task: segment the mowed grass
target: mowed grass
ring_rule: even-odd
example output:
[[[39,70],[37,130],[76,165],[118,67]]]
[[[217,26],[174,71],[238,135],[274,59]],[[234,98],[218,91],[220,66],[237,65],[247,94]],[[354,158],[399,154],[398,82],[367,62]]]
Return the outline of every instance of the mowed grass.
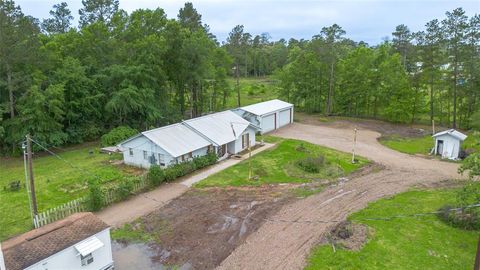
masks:
[[[358,251],[345,250],[340,248],[333,252],[331,245],[326,245],[315,248],[309,257],[307,269],[422,269],[472,269],[474,262],[479,232],[462,230],[450,226],[440,220],[434,215],[412,218],[398,218],[388,221],[365,221],[360,219],[375,217],[386,217],[398,215],[405,215],[435,211],[446,204],[455,202],[455,190],[417,190],[403,193],[388,199],[382,199],[371,204],[366,208],[350,216],[350,220],[368,225],[373,232],[368,242]]]
[[[115,181],[126,175],[134,173],[110,164],[110,160],[118,157],[99,153],[96,144],[89,144],[58,152],[59,155],[77,168],[74,168],[65,162],[50,155],[34,158],[33,162],[38,210],[41,212],[82,196],[87,193],[87,183],[88,179],[94,178],[93,174],[99,177],[103,183]],[[24,164],[22,158],[2,158],[0,162],[0,240],[31,229],[30,211],[27,192],[25,186]],[[17,191],[10,191],[8,187],[10,181],[21,181],[21,189]],[[93,150],[93,154],[89,154],[90,150]]]
[[[434,146],[434,139],[429,135],[425,136],[416,138],[407,138],[396,136],[390,136],[379,140],[382,144],[388,147],[397,151],[409,154],[421,154],[428,155]],[[467,149],[475,151],[480,151],[480,132],[472,132],[467,134],[468,136],[466,140],[462,143],[462,149]]]
[[[273,80],[269,77],[261,77],[259,78],[240,78],[239,83],[240,88],[241,106],[244,106],[273,99],[278,98],[278,91]],[[232,90],[230,95],[227,100],[226,108],[234,108],[238,107],[237,95],[236,88],[236,78],[229,78],[228,82]]]
[[[434,147],[434,140],[431,136],[427,136],[415,138],[405,138],[397,136],[390,136],[390,137],[379,139],[380,143],[390,148],[403,153],[412,154],[429,154],[430,150]]]
[[[341,152],[302,141],[289,139],[281,139],[273,149],[266,150],[252,157],[250,161],[247,159],[233,166],[211,176],[196,184],[196,187],[227,186],[253,186],[265,184],[286,183],[304,183],[318,180],[335,179],[341,176],[349,174],[369,162],[365,159],[360,157],[356,163],[352,164],[350,154]],[[320,155],[324,156],[325,164],[318,173],[310,173],[306,172],[296,165],[296,161],[310,157],[317,157]],[[257,177],[257,179],[248,179],[249,169],[250,162],[252,166],[252,175]],[[271,139],[267,136],[267,141],[274,141],[278,139]]]

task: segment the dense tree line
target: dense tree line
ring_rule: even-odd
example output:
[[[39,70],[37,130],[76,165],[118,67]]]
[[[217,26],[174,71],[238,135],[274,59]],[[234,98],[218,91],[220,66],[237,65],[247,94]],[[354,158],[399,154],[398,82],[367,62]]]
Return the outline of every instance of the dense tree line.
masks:
[[[206,25],[202,25],[201,16],[189,2],[180,10],[176,20],[168,19],[162,9],[148,10],[140,9],[128,14],[119,8],[119,0],[82,0],[83,7],[79,12],[79,27],[72,26],[73,15],[65,2],[54,6],[49,18],[42,21],[23,14],[20,8],[12,0],[0,1],[0,149],[5,153],[18,150],[25,134],[30,133],[39,141],[47,145],[61,145],[67,143],[76,143],[97,138],[107,130],[115,126],[126,125],[142,130],[174,122],[184,118],[200,115],[206,111],[214,111],[224,108],[229,89],[225,83],[232,61],[225,49],[220,46]]]
[[[427,23],[423,31],[412,33],[406,25],[398,25],[392,34],[393,38],[371,47],[363,41],[356,42],[345,37],[345,32],[338,24],[323,28],[318,35],[313,36],[311,40],[295,40],[271,42],[266,34],[252,38],[251,34],[245,32],[243,26],[236,26],[231,32],[225,46],[233,59],[240,76],[253,76],[274,74],[281,87],[281,96],[309,112],[321,112],[327,115],[343,115],[359,117],[370,117],[405,123],[436,120],[440,124],[453,127],[470,128],[480,115],[480,18],[478,14],[468,19],[463,9],[459,8],[447,13],[443,20],[435,19]]]
[[[406,25],[398,25],[392,34],[393,38],[373,46],[346,38],[346,32],[337,24],[323,28],[309,40],[283,39],[272,41],[268,33],[253,35],[247,32],[242,25],[236,25],[221,45],[191,3],[186,3],[175,19],[168,19],[161,7],[154,10],[141,9],[128,13],[120,9],[118,0],[83,0],[77,27],[72,24],[74,17],[65,2],[54,5],[49,18],[42,21],[24,14],[12,0],[0,0],[0,152],[7,153],[17,152],[25,134],[30,133],[40,142],[50,146],[81,142],[98,138],[107,131],[118,126],[128,126],[140,131],[226,108],[227,97],[234,94],[241,106],[239,85],[232,87],[227,84],[228,77],[247,77],[272,76],[278,84],[280,97],[296,104],[298,109],[326,114],[377,118],[395,122],[411,122],[436,120],[440,124],[456,127],[469,128],[480,120],[480,16],[467,17],[461,8],[448,12],[443,20],[434,19],[426,24],[423,31],[412,33]]]

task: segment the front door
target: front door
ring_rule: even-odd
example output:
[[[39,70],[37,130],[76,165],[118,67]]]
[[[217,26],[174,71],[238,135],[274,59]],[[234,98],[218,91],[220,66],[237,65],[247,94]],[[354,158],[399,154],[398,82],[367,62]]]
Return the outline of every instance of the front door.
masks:
[[[218,148],[217,154],[219,158],[220,157],[221,157],[225,155],[226,151],[226,144],[223,145]]]
[[[443,149],[444,141],[442,140],[438,140],[437,143],[437,155],[443,155]]]

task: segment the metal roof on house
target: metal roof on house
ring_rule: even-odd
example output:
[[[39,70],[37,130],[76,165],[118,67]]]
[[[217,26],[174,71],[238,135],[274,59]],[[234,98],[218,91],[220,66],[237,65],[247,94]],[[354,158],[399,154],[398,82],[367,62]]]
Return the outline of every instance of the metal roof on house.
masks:
[[[2,243],[2,248],[6,269],[11,270],[19,270],[24,269],[65,249],[70,247],[110,227],[89,211],[84,213],[76,213],[66,218],[33,230],[7,240]]]
[[[452,136],[462,141],[464,141],[467,137],[468,136],[454,129],[448,129],[450,130],[446,130],[435,134],[431,137],[437,137],[442,135],[446,135],[447,134]]]
[[[212,144],[207,140],[188,127],[180,123],[162,127],[148,131],[142,132],[143,135],[169,153],[174,157],[177,157],[202,148]]]
[[[220,146],[235,140],[239,137],[246,128],[251,125],[251,123],[239,116],[230,110],[211,114],[200,117],[187,120],[182,122],[192,128],[202,135],[207,138],[218,146]]]
[[[289,108],[293,106],[294,105],[277,99],[273,99],[273,100],[263,102],[250,105],[239,108],[250,113],[260,116],[280,110]]]

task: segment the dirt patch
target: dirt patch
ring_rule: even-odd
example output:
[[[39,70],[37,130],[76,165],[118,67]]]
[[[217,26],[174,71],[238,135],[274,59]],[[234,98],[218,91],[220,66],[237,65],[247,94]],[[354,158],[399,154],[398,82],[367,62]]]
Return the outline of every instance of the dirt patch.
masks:
[[[193,269],[211,269],[219,265],[238,245],[242,244],[249,235],[254,232],[264,223],[264,219],[275,213],[283,206],[294,199],[288,191],[291,187],[277,186],[264,186],[256,188],[244,189],[229,188],[223,189],[215,188],[200,190],[194,189],[175,199],[165,206],[140,219],[143,225],[143,230],[155,239],[149,245],[155,254],[150,258],[153,262],[165,265],[191,265]]]
[[[328,244],[332,245],[332,248],[336,249],[340,248],[357,251],[361,249],[367,241],[369,237],[372,233],[368,226],[361,224],[352,223],[348,221],[344,221],[334,226],[332,230],[322,238],[321,244]]]
[[[384,137],[395,136],[415,138],[413,137],[422,137],[431,134],[431,127],[426,125],[421,125],[415,124],[411,125],[405,124],[394,124],[379,120],[338,117],[333,116],[329,117],[325,117],[317,114],[296,113],[296,120],[300,123],[312,125],[328,126],[335,128],[350,128],[355,127],[359,129],[366,129],[378,132]],[[447,128],[436,127],[437,131],[445,130]]]

